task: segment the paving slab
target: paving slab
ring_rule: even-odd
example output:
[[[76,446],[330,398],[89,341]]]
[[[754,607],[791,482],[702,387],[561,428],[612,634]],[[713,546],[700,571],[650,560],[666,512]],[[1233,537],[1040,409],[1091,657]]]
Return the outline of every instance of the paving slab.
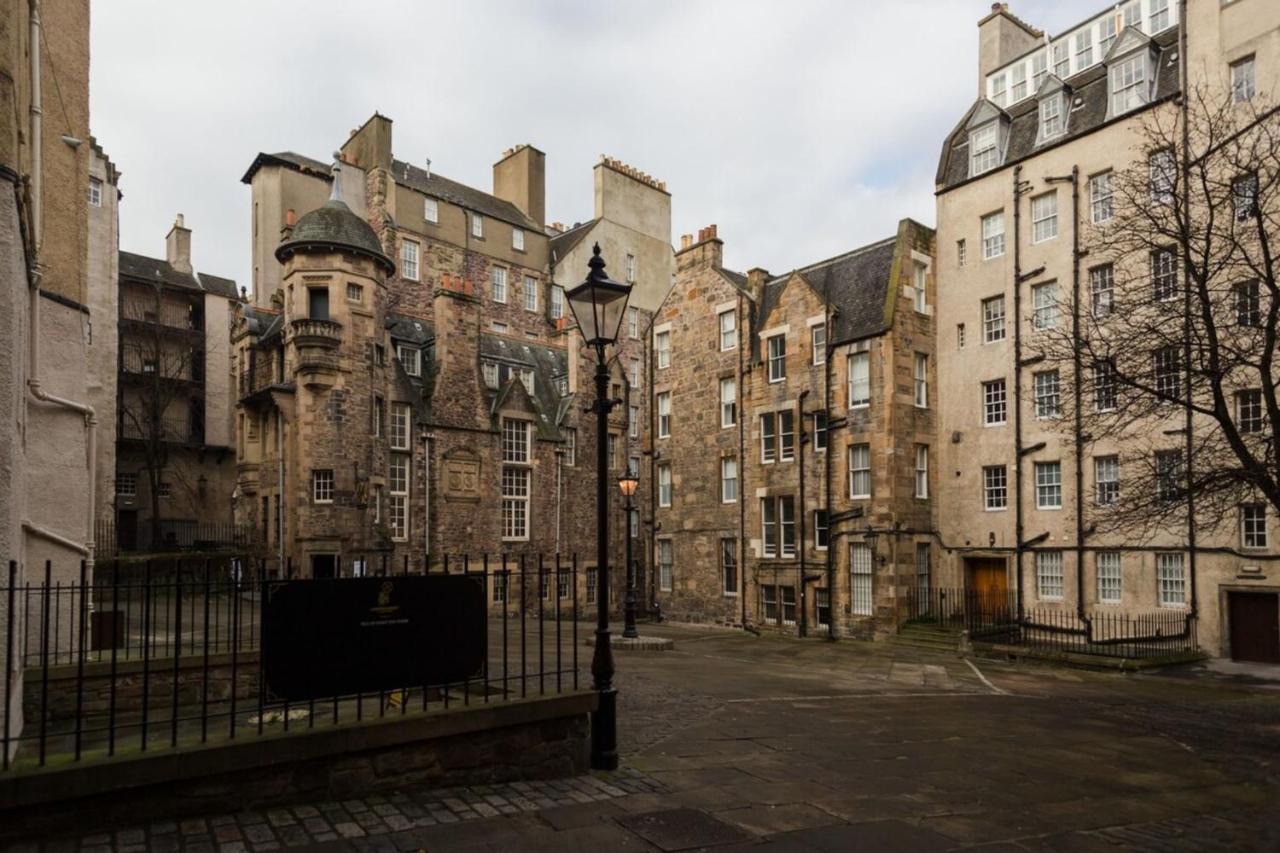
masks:
[[[620,826],[664,851],[681,851],[727,844],[750,839],[750,834],[737,826],[723,821],[703,811],[692,809],[676,809],[629,815],[616,819]]]

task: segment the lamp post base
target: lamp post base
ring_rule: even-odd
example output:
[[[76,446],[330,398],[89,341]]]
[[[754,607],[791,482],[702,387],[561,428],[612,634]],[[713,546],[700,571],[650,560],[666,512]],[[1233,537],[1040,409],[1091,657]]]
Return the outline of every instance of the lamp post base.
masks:
[[[611,771],[617,769],[619,762],[616,739],[616,709],[617,691],[613,687],[598,692],[599,703],[597,710],[593,712],[591,729],[592,737],[590,763],[591,769]]]

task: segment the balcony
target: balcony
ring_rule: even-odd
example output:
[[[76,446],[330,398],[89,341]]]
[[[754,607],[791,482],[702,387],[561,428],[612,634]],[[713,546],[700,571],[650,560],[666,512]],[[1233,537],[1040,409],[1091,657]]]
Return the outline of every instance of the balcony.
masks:
[[[291,339],[296,349],[295,377],[300,384],[313,388],[327,388],[334,384],[340,369],[338,349],[342,341],[342,325],[334,321],[308,318],[301,318],[291,322]]]
[[[199,445],[204,444],[204,433],[202,417],[186,414],[166,415],[154,421],[144,416],[134,418],[127,412],[121,412],[118,428],[118,438],[124,440],[147,442],[160,442],[168,444]]]
[[[239,462],[237,466],[237,484],[241,492],[247,494],[255,494],[259,488],[260,480],[260,463],[254,462]]]

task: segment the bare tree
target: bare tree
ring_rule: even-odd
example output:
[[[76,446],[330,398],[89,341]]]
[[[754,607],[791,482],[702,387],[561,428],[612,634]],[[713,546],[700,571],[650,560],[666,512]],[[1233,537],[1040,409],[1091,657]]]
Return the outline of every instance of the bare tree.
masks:
[[[122,385],[120,396],[120,428],[122,437],[138,441],[149,489],[151,542],[153,546],[161,543],[163,520],[162,485],[172,489],[175,470],[171,468],[171,456],[175,444],[203,444],[203,414],[198,395],[192,393],[193,383],[201,379],[198,372],[204,367],[201,352],[174,329],[193,328],[200,320],[196,306],[183,302],[169,303],[158,284],[144,299],[136,290],[124,297],[132,302],[124,306],[125,311],[147,322],[143,329],[131,328],[121,342],[121,360],[130,380]]]
[[[1100,531],[1118,531],[1139,539],[1188,524],[1190,504],[1199,530],[1237,524],[1243,506],[1270,505],[1270,513],[1280,513],[1280,473],[1275,452],[1280,433],[1280,404],[1276,390],[1277,331],[1280,326],[1280,282],[1277,277],[1280,158],[1280,112],[1259,98],[1242,99],[1202,87],[1187,92],[1185,105],[1148,111],[1132,165],[1081,187],[1086,222],[1079,276],[1079,305],[1066,292],[1057,309],[1068,316],[1078,306],[1079,335],[1063,318],[1043,336],[1045,361],[1062,369],[1063,429],[1074,429],[1077,403],[1086,461],[1084,483],[1096,482],[1086,502],[1091,523]]]

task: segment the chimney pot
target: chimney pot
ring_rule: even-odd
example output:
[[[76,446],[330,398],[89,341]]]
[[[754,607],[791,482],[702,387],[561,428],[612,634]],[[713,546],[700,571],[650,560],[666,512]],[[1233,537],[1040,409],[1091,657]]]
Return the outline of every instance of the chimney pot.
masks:
[[[293,227],[296,223],[296,213],[295,209],[291,208],[286,211],[286,225],[289,227]]]
[[[708,229],[710,238],[717,238],[717,224],[711,224]]]
[[[687,249],[691,246],[692,242],[692,234],[682,234],[680,240],[681,238],[681,250]]]

